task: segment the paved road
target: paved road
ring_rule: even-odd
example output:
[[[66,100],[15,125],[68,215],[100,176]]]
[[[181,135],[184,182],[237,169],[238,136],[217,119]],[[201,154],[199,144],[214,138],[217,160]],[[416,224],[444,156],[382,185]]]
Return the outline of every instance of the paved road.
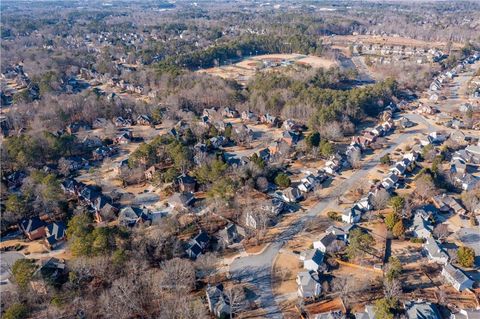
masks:
[[[231,263],[230,268],[230,274],[233,279],[242,282],[247,282],[257,287],[259,294],[257,301],[260,307],[266,310],[268,318],[281,318],[282,314],[273,294],[271,283],[272,268],[276,256],[283,245],[284,242],[291,239],[297,234],[303,230],[306,223],[322,213],[326,209],[334,204],[337,197],[342,195],[355,184],[363,179],[368,175],[369,171],[375,168],[379,163],[379,159],[386,154],[392,152],[401,144],[411,139],[413,145],[413,136],[419,133],[416,129],[401,135],[390,141],[391,145],[378,153],[361,168],[355,172],[347,179],[343,181],[332,190],[328,198],[320,202],[306,213],[304,216],[286,228],[262,253],[252,256],[240,257]],[[415,122],[419,122],[422,117],[416,114],[404,114],[404,116]]]

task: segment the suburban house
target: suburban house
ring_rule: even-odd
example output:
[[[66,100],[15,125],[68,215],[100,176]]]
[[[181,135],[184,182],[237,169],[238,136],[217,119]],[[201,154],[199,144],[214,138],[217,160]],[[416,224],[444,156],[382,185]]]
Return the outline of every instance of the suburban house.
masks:
[[[261,210],[268,212],[270,214],[277,216],[282,213],[285,208],[286,205],[284,201],[278,198],[274,198],[270,199],[265,200],[267,201],[262,201],[259,205]]]
[[[295,121],[291,119],[288,119],[284,121],[282,126],[283,126],[284,129],[288,131],[297,131],[301,130],[301,125],[296,122]]]
[[[116,215],[118,211],[118,208],[112,205],[109,201],[105,201],[103,200],[104,196],[102,196],[97,199],[94,209],[95,209],[95,214],[94,218],[95,222],[100,223],[104,223],[112,221],[116,218]]]
[[[280,122],[279,118],[268,113],[266,113],[260,117],[260,121],[265,124],[267,124],[274,127],[278,127],[280,123]]]
[[[343,222],[350,224],[357,223],[360,221],[363,211],[356,205],[351,208],[348,208],[343,212],[341,217]]]
[[[206,297],[208,305],[210,312],[214,314],[217,318],[225,318],[229,317],[230,313],[230,306],[228,298],[224,292],[224,288],[222,284],[218,284],[214,286],[209,285],[206,289]]]
[[[395,163],[393,167],[389,169],[390,172],[394,174],[399,176],[403,176],[405,174],[406,168],[405,164],[401,161],[396,163]]]
[[[192,177],[188,175],[184,174],[180,174],[182,175],[178,176],[176,181],[178,185],[181,192],[194,192],[195,190],[196,184],[196,180]]]
[[[301,136],[300,133],[299,133],[295,131],[284,131],[282,135],[282,140],[290,146],[295,145],[299,142]]]
[[[382,180],[381,185],[387,190],[389,190],[395,187],[399,179],[398,175],[392,173],[390,174]]]
[[[441,319],[442,317],[439,312],[436,306],[430,302],[416,301],[412,301],[404,304],[406,314],[407,319],[420,319],[418,318],[427,319]]]
[[[431,233],[433,229],[433,227],[430,222],[424,219],[421,215],[417,213],[414,217],[413,224],[410,229],[410,232],[411,230],[413,236],[417,238],[421,238],[425,239],[430,238],[432,234]]]
[[[461,159],[457,158],[454,158],[450,163],[450,172],[456,176],[464,177],[462,176],[466,173],[467,167],[466,163]]]
[[[185,210],[189,208],[189,206],[193,204],[195,200],[194,194],[191,192],[184,192],[180,193],[175,193],[168,198],[167,202],[169,206],[175,209],[180,210]]]
[[[153,122],[153,121],[150,116],[149,116],[145,114],[142,114],[138,116],[136,120],[137,124],[142,125],[148,126],[152,124]]]
[[[101,146],[92,151],[92,156],[94,160],[101,160],[107,157],[109,157],[116,153],[116,149],[113,148],[108,146]]]
[[[433,205],[432,204],[428,204],[416,209],[415,213],[416,215],[420,215],[424,220],[428,220],[431,218],[435,218],[438,212],[437,208]]]
[[[103,144],[102,140],[97,136],[86,136],[82,141],[82,145],[87,148],[94,148],[101,147]]]
[[[127,118],[124,118],[120,116],[114,119],[113,122],[116,127],[127,127],[132,125],[132,120]]]
[[[36,271],[32,275],[32,279],[30,283],[31,288],[37,293],[43,295],[47,295],[48,284],[46,283],[55,284],[67,279],[66,278],[68,273],[65,262],[61,260],[54,257],[49,258],[40,260],[39,266]]]
[[[61,245],[61,243],[65,241],[66,237],[66,228],[63,222],[53,222],[45,227],[46,236],[45,241],[45,245],[50,249],[54,249]]]
[[[326,161],[325,165],[323,169],[325,172],[331,175],[334,175],[340,170],[341,166],[341,160],[340,160],[336,158],[329,159],[331,160]]]
[[[222,116],[229,118],[235,118],[239,117],[239,116],[238,112],[234,109],[227,107],[225,107],[222,112]]]
[[[241,115],[242,120],[248,122],[258,122],[259,120],[258,116],[254,113],[250,111],[243,111]]]
[[[458,291],[463,291],[467,289],[471,289],[473,285],[474,281],[465,274],[464,272],[450,264],[445,264],[442,270],[442,274],[449,283],[451,283],[454,288]]]
[[[374,319],[376,318],[375,313],[374,305],[367,305],[366,304],[365,309],[363,312],[359,312],[355,313],[355,319]]]
[[[262,159],[262,160],[266,162],[269,161],[271,155],[270,150],[269,148],[263,148],[265,149],[260,149],[257,153],[258,157]]]
[[[144,173],[146,181],[147,180],[152,180],[155,175],[155,174],[157,171],[157,169],[155,165],[151,165]]]
[[[318,273],[309,271],[298,272],[296,280],[298,286],[297,293],[299,297],[307,299],[310,298],[314,299],[320,295],[321,291],[321,285],[319,279]]]
[[[132,135],[130,131],[124,131],[118,135],[114,140],[115,143],[118,144],[126,144],[130,143],[132,139]]]
[[[400,117],[399,119],[395,121],[397,126],[398,126],[404,129],[407,128],[413,127],[416,124],[408,119],[409,118],[404,117]]]
[[[138,223],[141,223],[146,221],[149,220],[148,212],[146,209],[137,207],[127,206],[120,210],[118,217],[118,220],[120,225],[129,226],[134,226]]]
[[[430,261],[435,262],[442,264],[447,264],[449,258],[447,254],[444,251],[438,244],[435,239],[431,238],[427,238],[427,239],[423,246],[427,254]]]
[[[323,233],[319,239],[313,242],[313,246],[314,248],[319,250],[324,253],[329,252],[335,250],[335,245],[337,244],[337,240],[338,240],[336,235],[332,233]]]
[[[452,313],[450,318],[453,319],[476,319],[480,318],[480,309],[460,309],[459,312],[455,313]]]
[[[465,151],[472,157],[472,161],[476,163],[480,163],[480,145],[470,145],[466,147]]]
[[[435,131],[436,132],[431,132],[427,137],[428,141],[433,144],[442,144],[446,139],[447,138],[446,135]]]
[[[477,177],[471,174],[467,173],[468,174],[464,174],[461,178],[459,177],[456,178],[456,183],[459,187],[465,191],[469,191],[475,189],[476,189],[477,185],[480,185],[480,178]]]
[[[283,191],[282,194],[282,199],[287,202],[294,203],[299,201],[302,197],[302,195],[300,191],[297,187],[289,187]]]
[[[356,206],[357,206],[363,211],[369,211],[373,209],[372,200],[373,194],[371,193],[370,192],[367,196],[363,197],[359,200],[356,202]]]
[[[432,199],[433,204],[442,212],[447,212],[452,211],[457,214],[465,215],[466,211],[457,199],[454,198],[445,194],[441,194],[434,196]]]
[[[308,175],[303,178],[302,178],[301,182],[298,187],[299,190],[306,193],[312,190],[314,190],[313,189],[317,183],[317,178],[312,174],[308,174]]]
[[[79,132],[80,131],[86,131],[91,130],[91,126],[87,123],[83,122],[75,122],[66,126],[66,132],[69,134],[74,134]]]
[[[35,240],[44,237],[46,234],[45,226],[45,222],[43,221],[38,217],[31,217],[33,218],[25,219],[21,220],[19,226],[25,235],[29,240]]]
[[[223,243],[227,246],[240,242],[245,238],[246,234],[245,230],[241,227],[233,223],[229,223],[225,228],[219,231],[219,236]]]
[[[304,269],[317,272],[321,267],[323,263],[324,255],[320,250],[316,249],[311,249],[301,253],[300,258],[301,262],[302,260],[304,264]]]
[[[333,234],[336,236],[337,240],[341,240],[346,243],[348,240],[349,232],[357,226],[350,224],[347,225],[339,227],[334,225],[328,227],[325,232],[329,234]]]
[[[186,251],[188,255],[191,259],[195,259],[200,255],[201,255],[208,245],[210,240],[210,238],[206,232],[202,231],[200,231],[198,235],[197,235],[189,241],[187,250]]]

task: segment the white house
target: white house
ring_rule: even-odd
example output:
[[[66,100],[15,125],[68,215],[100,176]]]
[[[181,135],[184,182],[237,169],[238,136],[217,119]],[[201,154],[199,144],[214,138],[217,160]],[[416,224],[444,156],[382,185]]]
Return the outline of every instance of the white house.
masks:
[[[320,285],[318,274],[314,272],[309,272],[306,271],[302,272],[298,272],[296,280],[298,286],[297,293],[299,297],[304,298],[315,298],[319,296],[321,292],[321,283]]]
[[[320,250],[316,249],[310,249],[312,250],[308,250],[301,253],[300,258],[304,263],[304,269],[306,269],[312,271],[318,271],[323,263],[324,255]]]
[[[396,163],[395,164],[389,171],[394,174],[400,176],[404,175],[406,170],[406,166],[404,162],[402,161],[400,161]]]
[[[362,211],[359,207],[355,205],[354,207],[346,209],[342,214],[342,221],[349,224],[357,223],[360,221],[362,213]]]
[[[385,178],[382,180],[381,185],[387,190],[394,188],[397,183],[399,179],[398,176],[392,173],[393,174],[390,174]]]
[[[282,199],[286,202],[298,202],[302,197],[302,195],[300,191],[297,187],[289,187],[282,192]]]
[[[473,285],[474,281],[466,275],[459,269],[454,267],[450,264],[445,264],[442,270],[442,274],[449,283],[451,283],[454,288],[458,291],[462,291],[466,289],[471,289]]]
[[[330,233],[323,233],[319,239],[313,242],[313,246],[315,249],[319,249],[320,251],[324,253],[328,251],[332,245],[336,242],[337,238],[336,234]]]
[[[424,248],[428,255],[429,260],[433,262],[436,262],[442,264],[447,264],[449,258],[448,256],[433,238],[428,238],[425,244],[424,243]]]
[[[432,225],[419,214],[415,214],[413,224],[410,229],[410,230],[415,237],[417,238],[421,238],[426,239],[431,237],[432,227]]]
[[[460,311],[456,313],[451,314],[451,319],[476,319],[480,318],[480,309],[460,309]]]

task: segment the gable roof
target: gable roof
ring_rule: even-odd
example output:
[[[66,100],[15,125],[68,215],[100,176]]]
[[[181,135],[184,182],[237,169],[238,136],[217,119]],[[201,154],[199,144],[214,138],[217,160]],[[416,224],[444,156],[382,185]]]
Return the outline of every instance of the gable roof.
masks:
[[[429,238],[424,245],[424,247],[432,258],[439,259],[444,259],[448,260],[448,256],[438,244],[435,239]]]
[[[21,220],[20,225],[20,226],[24,232],[29,233],[34,231],[45,226],[45,222],[43,221],[38,217],[33,217],[29,219],[25,219]]]
[[[441,317],[435,305],[428,302],[412,302],[405,305],[407,317],[410,319],[440,319]]]
[[[47,226],[47,234],[49,235],[46,239],[50,245],[54,245],[57,241],[64,239],[66,234],[66,228],[63,222],[55,222],[48,225]]]
[[[445,266],[444,264],[444,271],[448,273],[453,280],[457,283],[461,285],[472,281],[464,272],[450,264],[446,264]]]
[[[313,261],[317,264],[319,265],[322,264],[324,257],[324,255],[320,250],[316,249],[309,249],[311,250],[307,250],[301,253],[302,258],[304,258],[304,261],[312,260]]]

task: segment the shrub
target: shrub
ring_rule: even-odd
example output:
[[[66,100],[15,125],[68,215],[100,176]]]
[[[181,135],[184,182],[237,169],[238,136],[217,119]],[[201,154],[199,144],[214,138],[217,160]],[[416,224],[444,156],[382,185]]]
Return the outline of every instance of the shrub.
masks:
[[[3,316],[4,319],[20,319],[27,318],[28,314],[28,309],[26,305],[24,304],[18,303],[14,303],[6,310]]]
[[[381,165],[382,164],[386,165],[390,164],[391,160],[389,154],[386,154],[380,158]]]
[[[291,183],[291,181],[287,174],[283,173],[279,173],[275,178],[275,184],[280,187],[283,188],[289,187]]]
[[[327,213],[327,216],[331,219],[337,221],[341,221],[341,217],[339,213],[332,211],[331,211]]]
[[[457,253],[458,263],[463,267],[472,267],[474,263],[475,257],[475,253],[473,249],[468,247],[463,246],[458,249]]]
[[[424,243],[425,240],[422,238],[410,238],[410,242],[415,243]]]
[[[405,232],[405,228],[402,220],[399,220],[394,226],[392,230],[393,236],[397,238],[403,236]]]
[[[19,259],[13,264],[12,269],[12,274],[15,281],[19,286],[21,289],[26,288],[32,278],[33,274],[35,271],[36,267],[33,260],[29,259]]]

